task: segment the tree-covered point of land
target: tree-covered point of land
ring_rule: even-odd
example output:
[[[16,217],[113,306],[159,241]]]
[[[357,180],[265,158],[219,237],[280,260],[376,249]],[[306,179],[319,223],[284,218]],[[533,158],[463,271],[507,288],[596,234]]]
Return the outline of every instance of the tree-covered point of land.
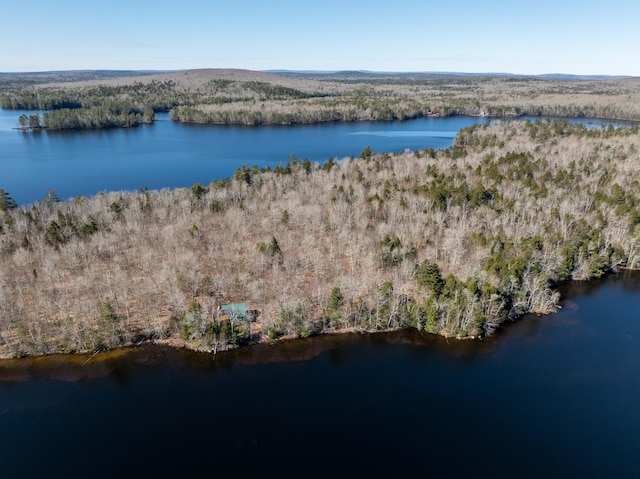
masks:
[[[129,127],[153,121],[155,112],[166,111],[181,102],[186,101],[182,94],[174,89],[174,85],[171,81],[164,82],[155,81],[148,83],[135,83],[131,85],[115,86],[98,85],[100,86],[71,88],[34,86],[22,88],[14,88],[0,95],[0,103],[4,109],[46,110],[40,127],[51,129],[80,129]],[[23,120],[20,116],[19,123],[21,127],[36,128],[31,124],[23,125]]]
[[[490,336],[503,322],[527,312],[552,313],[558,302],[555,282],[569,280],[581,281],[640,265],[640,136],[639,127],[591,129],[564,121],[495,122],[461,130],[452,148],[388,154],[366,150],[358,157],[316,164],[292,157],[272,170],[243,166],[229,179],[185,189],[110,193],[61,203],[52,191],[36,204],[16,207],[8,192],[1,193],[0,224],[0,353],[1,357],[103,349],[149,340],[215,351],[254,341],[345,331],[379,331],[409,327],[450,337]],[[220,305],[246,302],[251,321],[224,316]]]

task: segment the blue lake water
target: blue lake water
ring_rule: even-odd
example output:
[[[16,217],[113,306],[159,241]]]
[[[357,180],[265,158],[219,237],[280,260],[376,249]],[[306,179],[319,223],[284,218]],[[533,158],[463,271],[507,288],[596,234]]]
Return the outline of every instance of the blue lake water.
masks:
[[[357,154],[368,145],[375,151],[401,151],[407,148],[415,149],[448,147],[459,129],[481,120],[470,118],[426,119],[407,122],[379,123],[339,123],[316,125],[248,127],[181,124],[168,120],[168,115],[159,115],[160,120],[137,128],[72,132],[27,132],[12,130],[21,111],[0,110],[0,145],[2,149],[0,187],[6,190],[20,203],[28,203],[42,198],[46,189],[51,188],[62,198],[93,194],[106,190],[135,190],[145,187],[152,189],[167,187],[190,186],[196,182],[207,184],[212,180],[228,177],[241,165],[275,166],[278,162],[285,163],[292,153],[297,158],[320,162],[332,157],[336,159]]]
[[[314,162],[323,162],[330,157],[336,159],[359,154],[366,145],[378,152],[392,152],[406,149],[445,148],[451,146],[454,137],[461,128],[488,120],[468,117],[430,118],[391,122],[336,123],[316,125],[275,126],[252,127],[181,124],[169,120],[168,114],[158,115],[159,120],[151,124],[129,129],[59,132],[29,132],[15,130],[19,114],[32,112],[0,109],[0,187],[9,192],[18,203],[23,204],[42,199],[46,190],[51,187],[62,199],[83,195],[93,195],[101,191],[137,190],[144,187],[152,189],[189,186],[197,182],[208,184],[211,180],[229,177],[242,164],[274,167],[278,163],[285,163],[292,153],[298,159],[307,158]]]

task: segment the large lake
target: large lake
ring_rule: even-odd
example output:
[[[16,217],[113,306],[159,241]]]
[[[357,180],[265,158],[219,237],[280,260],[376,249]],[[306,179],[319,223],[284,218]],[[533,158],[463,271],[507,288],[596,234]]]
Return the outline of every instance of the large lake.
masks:
[[[542,317],[528,316],[502,329],[497,336],[480,341],[458,342],[412,332],[364,336],[321,337],[275,345],[263,345],[215,356],[150,347],[95,358],[57,357],[0,362],[0,478],[29,477],[132,477],[167,476],[290,477],[409,477],[639,477],[640,458],[640,273],[627,273],[598,281],[564,287],[564,307],[559,314]],[[459,129],[485,119],[465,118],[426,119],[404,122],[254,128],[181,125],[165,119],[136,129],[80,132],[21,132],[13,130],[20,112],[0,110],[0,185],[21,204],[40,199],[48,187],[64,198],[112,190],[185,186],[228,176],[242,163],[274,166],[291,155],[316,161],[358,154],[367,145],[379,151],[448,147]]]
[[[168,114],[158,115],[159,120],[136,128],[69,132],[25,132],[15,130],[19,114],[34,112],[0,109],[0,186],[22,205],[43,198],[45,191],[51,187],[62,200],[81,195],[93,195],[101,191],[137,190],[144,187],[152,189],[189,186],[197,182],[208,184],[211,180],[229,177],[242,164],[274,167],[278,163],[285,163],[291,154],[300,159],[323,162],[330,157],[337,159],[358,154],[368,145],[375,151],[384,152],[449,147],[458,131],[463,127],[488,120],[468,117],[426,118],[401,122],[336,123],[313,125],[245,127],[181,124],[169,120]]]
[[[275,345],[262,345],[215,356],[150,347],[90,359],[57,357],[0,362],[0,478],[79,477],[353,477],[638,478],[640,466],[640,271],[562,288],[566,299],[560,313],[543,317],[526,316],[486,340],[459,342],[413,332],[314,338]]]

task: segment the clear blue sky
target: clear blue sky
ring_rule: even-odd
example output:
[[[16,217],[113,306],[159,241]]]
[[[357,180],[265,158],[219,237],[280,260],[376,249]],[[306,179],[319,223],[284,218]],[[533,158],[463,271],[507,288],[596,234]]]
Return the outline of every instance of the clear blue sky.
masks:
[[[640,1],[542,0],[524,2],[501,0],[384,1],[372,0],[307,2],[300,0],[231,0],[221,1],[113,0],[106,2],[70,0],[33,0],[29,2],[3,1],[0,35],[0,72],[84,69],[157,69],[220,68],[326,70],[504,72],[524,74],[560,73],[581,74],[640,75]]]

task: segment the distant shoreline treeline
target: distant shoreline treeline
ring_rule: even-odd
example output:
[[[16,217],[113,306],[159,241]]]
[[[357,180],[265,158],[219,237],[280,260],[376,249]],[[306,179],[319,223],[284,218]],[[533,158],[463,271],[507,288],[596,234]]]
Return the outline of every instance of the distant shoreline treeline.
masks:
[[[494,117],[544,116],[601,118],[640,121],[640,83],[635,78],[603,81],[568,81],[534,78],[443,76],[417,79],[401,75],[372,79],[365,76],[352,78],[303,76],[289,77],[262,74],[254,79],[255,72],[226,71],[217,75],[213,70],[207,73],[184,72],[154,76],[147,80],[141,76],[89,84],[68,82],[57,85],[10,85],[0,89],[0,103],[4,109],[46,110],[41,127],[49,129],[81,129],[129,127],[151,122],[157,112],[171,112],[172,120],[192,123],[253,125],[274,124],[307,124],[327,122],[375,121],[403,120],[429,116],[479,116]]]
[[[503,322],[527,312],[553,312],[559,299],[553,285],[561,280],[588,280],[619,269],[640,267],[640,127],[590,129],[564,121],[494,122],[462,129],[450,149],[384,154],[365,148],[358,158],[330,159],[321,165],[293,158],[273,169],[242,166],[228,179],[185,189],[111,193],[61,202],[52,191],[39,203],[18,207],[7,192],[0,193],[0,357],[100,350],[150,341],[214,351],[258,341],[345,331],[378,331],[411,327],[427,332],[462,338],[491,335]],[[229,319],[219,308],[226,303],[246,302],[251,321]]]

